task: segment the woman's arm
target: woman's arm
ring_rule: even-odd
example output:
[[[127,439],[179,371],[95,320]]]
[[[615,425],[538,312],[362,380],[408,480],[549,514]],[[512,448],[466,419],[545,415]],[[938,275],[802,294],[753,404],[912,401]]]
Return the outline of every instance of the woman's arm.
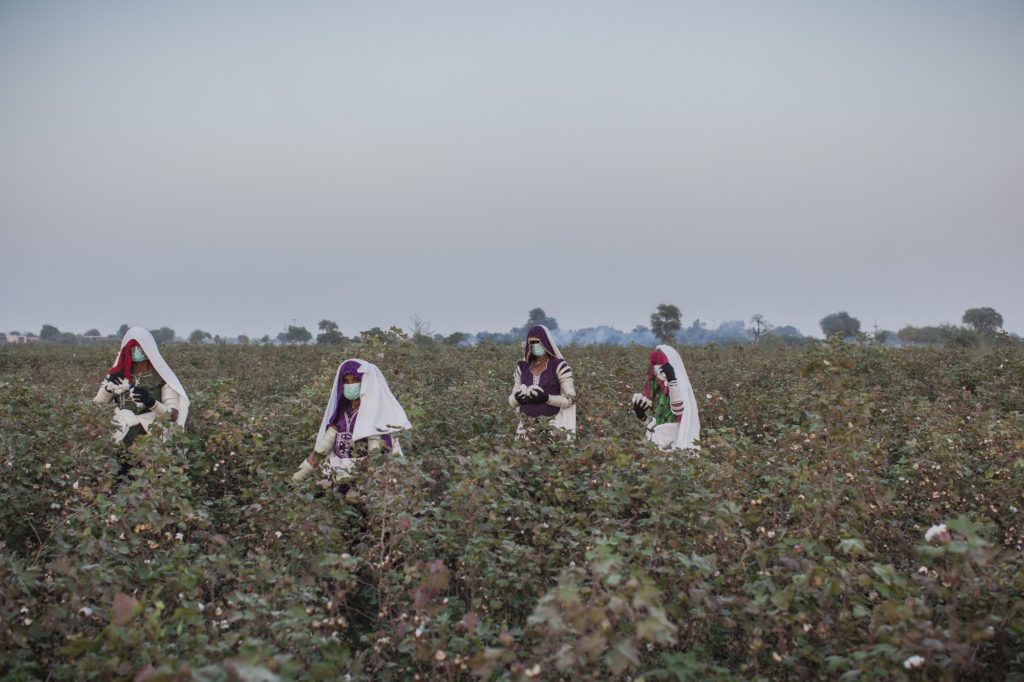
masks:
[[[521,368],[517,365],[513,375],[513,384],[512,391],[508,399],[510,406],[515,408],[520,406],[520,402],[516,397],[520,392],[520,388],[522,384],[521,377]]]
[[[105,379],[101,384],[97,393],[93,400],[94,403],[103,405],[112,401],[114,396],[113,392],[107,389],[107,382]]]
[[[176,422],[179,414],[180,396],[169,384],[164,384],[161,388],[161,395],[160,400],[155,401],[151,409],[159,418],[169,414],[170,421]]]
[[[563,361],[557,369],[556,374],[559,382],[561,395],[548,395],[547,404],[557,407],[560,409],[565,409],[573,405],[575,400],[576,396],[572,371],[568,364]]]
[[[319,464],[321,458],[330,452],[333,448],[338,432],[336,426],[330,425],[318,439],[313,452],[299,464],[299,468],[293,475],[291,479],[294,484],[298,484],[313,474]]]
[[[684,402],[683,395],[676,376],[673,367],[666,363],[663,367],[662,371],[664,372],[670,401],[670,409],[674,416],[678,418],[683,414],[684,408]]]

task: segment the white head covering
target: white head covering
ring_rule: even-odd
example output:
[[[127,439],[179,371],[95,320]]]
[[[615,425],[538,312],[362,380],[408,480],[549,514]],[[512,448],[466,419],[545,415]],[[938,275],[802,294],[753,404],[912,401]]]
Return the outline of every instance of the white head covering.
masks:
[[[576,407],[575,402],[567,408],[560,408],[558,413],[554,417],[552,421],[554,426],[571,432],[575,434],[577,428]],[[541,339],[547,343],[543,345],[558,359],[565,360],[556,343],[553,335],[546,325],[535,325],[543,330],[546,339]],[[529,360],[529,343],[527,343],[526,356]]]
[[[190,401],[183,387],[173,371],[162,357],[158,349],[156,341],[149,331],[140,327],[130,327],[124,335],[118,355],[115,359],[115,365],[120,359],[121,352],[129,341],[135,340],[142,348],[154,370],[159,374],[163,381],[178,393],[179,397],[177,425],[184,426],[188,415]]]
[[[700,449],[692,442],[700,437],[700,425],[697,405],[694,393],[684,365],[680,355],[675,349],[667,345],[660,345],[656,348],[665,354],[673,368],[684,403],[684,409],[677,436],[673,445],[673,449]]]
[[[354,358],[340,363],[333,383],[330,396],[317,436],[317,442],[323,436],[338,406],[338,386],[342,379],[341,372],[343,366],[349,362],[359,363],[359,372],[362,376],[361,380],[359,413],[352,436],[353,441],[360,440],[372,435],[382,435],[412,428],[404,410],[392,393],[380,369],[370,362]]]

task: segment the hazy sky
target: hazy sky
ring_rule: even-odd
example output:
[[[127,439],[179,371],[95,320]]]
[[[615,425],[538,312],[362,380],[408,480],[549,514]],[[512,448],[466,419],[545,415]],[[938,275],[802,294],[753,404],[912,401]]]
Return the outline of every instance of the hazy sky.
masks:
[[[407,326],[416,313],[441,332],[509,329],[539,305],[566,327],[645,325],[656,303],[675,302],[690,321],[748,318],[754,312],[814,334],[821,316],[845,308],[868,328],[958,321],[965,308],[989,305],[1002,312],[1009,330],[1024,334],[1024,2],[1010,1],[605,2],[60,2],[3,0],[0,14],[0,330],[37,330],[45,321],[78,333],[94,326],[109,334],[122,322],[226,334],[274,334],[293,318],[312,329],[326,316],[348,334],[377,325]]]

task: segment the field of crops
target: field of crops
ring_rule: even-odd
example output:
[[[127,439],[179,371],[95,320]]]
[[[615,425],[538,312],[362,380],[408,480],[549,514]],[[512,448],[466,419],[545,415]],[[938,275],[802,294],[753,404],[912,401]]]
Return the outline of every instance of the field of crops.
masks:
[[[104,347],[0,349],[0,543],[0,675],[10,679],[349,679],[511,679],[920,678],[1001,679],[1024,670],[1024,354],[1012,347],[972,351],[819,345],[801,349],[683,348],[704,424],[700,458],[654,451],[640,440],[642,428],[626,404],[645,374],[647,348],[563,348],[576,373],[580,422],[579,442],[512,442],[516,419],[506,402],[518,348],[487,345],[468,349],[367,344],[345,348],[166,346],[164,352],[194,401],[187,432],[143,439],[132,449],[140,464],[126,482],[117,482],[118,452],[109,439],[110,410],[89,403],[115,351]],[[288,478],[313,444],[334,370],[349,355],[379,364],[415,427],[402,438],[405,457],[373,460],[347,497],[289,486]],[[946,523],[953,539],[924,542],[927,528]]]

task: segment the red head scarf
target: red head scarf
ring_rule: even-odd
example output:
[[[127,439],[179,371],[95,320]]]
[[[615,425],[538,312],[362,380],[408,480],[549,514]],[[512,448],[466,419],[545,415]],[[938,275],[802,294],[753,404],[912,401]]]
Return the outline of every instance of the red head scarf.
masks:
[[[116,363],[109,370],[108,375],[119,371],[123,371],[125,379],[130,380],[131,378],[132,365],[131,352],[134,347],[141,347],[137,340],[132,339],[123,347],[118,358]]]
[[[669,360],[665,353],[656,349],[650,355],[649,365],[647,378],[644,389],[645,395],[648,399],[652,399],[651,392],[651,379],[654,378],[654,366],[657,365],[669,364]],[[664,386],[664,382],[659,379],[659,384]],[[667,386],[665,390],[667,394]]]

